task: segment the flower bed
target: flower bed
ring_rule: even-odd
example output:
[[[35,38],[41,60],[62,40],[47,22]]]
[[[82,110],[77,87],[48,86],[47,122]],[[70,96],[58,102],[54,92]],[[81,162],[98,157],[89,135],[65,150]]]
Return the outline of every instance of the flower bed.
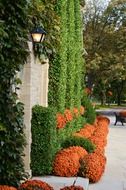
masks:
[[[109,119],[103,116],[98,116],[95,121],[94,125],[86,124],[79,132],[75,133],[74,132],[74,136],[79,136],[88,138],[90,141],[96,145],[96,148],[93,153],[86,154],[88,153],[84,153],[82,148],[76,147],[72,147],[65,149],[64,149],[57,154],[55,159],[54,166],[54,172],[56,175],[65,176],[74,176],[78,175],[78,170],[80,175],[84,177],[89,178],[89,181],[94,183],[95,182],[99,181],[104,171],[106,162],[106,158],[104,155],[105,151],[105,147],[107,143],[108,126],[110,122]]]
[[[45,182],[38,180],[28,180],[26,181],[19,186],[18,190],[54,190],[50,185]]]
[[[16,188],[11,186],[5,185],[0,185],[0,190],[18,190]]]
[[[87,155],[81,160],[80,175],[84,177],[89,178],[89,181],[94,183],[95,182],[99,181],[103,173],[105,168],[106,160],[105,156],[104,156],[100,154],[94,153],[92,153]]]
[[[73,186],[67,186],[59,190],[84,190],[84,188],[80,186],[76,186],[72,185]]]
[[[80,131],[75,133],[74,135],[77,136],[88,138],[94,133],[95,129],[95,127],[94,126],[90,124],[88,124],[84,125],[85,126],[81,129],[80,130]]]
[[[72,120],[76,118],[80,115],[83,115],[85,112],[85,108],[82,106],[81,105],[79,109],[77,108],[73,108],[72,112],[70,109],[66,109],[63,114],[61,113],[57,113],[56,117],[57,125],[57,129],[60,129],[65,127],[67,123],[72,121]]]
[[[53,167],[54,173],[55,175],[67,177],[76,176],[79,170],[80,165],[79,160],[79,159],[85,157],[83,156],[87,155],[87,151],[81,147],[74,147],[76,146],[72,147],[59,151],[55,158],[54,162],[54,166]]]

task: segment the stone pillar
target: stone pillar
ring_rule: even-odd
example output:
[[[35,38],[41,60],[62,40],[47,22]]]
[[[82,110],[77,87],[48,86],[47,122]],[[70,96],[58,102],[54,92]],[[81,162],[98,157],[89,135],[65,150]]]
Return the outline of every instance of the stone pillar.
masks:
[[[31,135],[31,123],[32,111],[32,107],[37,104],[41,105],[45,107],[47,106],[48,102],[48,59],[45,64],[40,64],[39,60],[37,60],[35,59],[32,47],[32,43],[30,42],[29,41],[29,46],[30,54],[28,58],[27,62],[24,67],[21,73],[19,74],[22,81],[22,86],[21,84],[19,95],[20,101],[24,103],[24,114],[25,132],[27,144],[24,151],[25,156],[24,159],[25,169],[31,176],[30,161],[30,155],[32,138]]]

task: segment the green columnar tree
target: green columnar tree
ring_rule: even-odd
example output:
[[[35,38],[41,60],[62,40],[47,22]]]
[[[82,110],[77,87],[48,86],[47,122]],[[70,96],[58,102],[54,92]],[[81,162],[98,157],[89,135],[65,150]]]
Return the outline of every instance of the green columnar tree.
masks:
[[[56,11],[59,18],[59,33],[57,36],[59,40],[58,48],[56,48],[56,55],[52,62],[50,63],[49,76],[49,105],[53,105],[57,107],[59,111],[63,112],[65,108],[66,107],[71,108],[75,107],[73,106],[79,107],[81,103],[82,78],[83,63],[82,58],[82,54],[81,56],[83,46],[82,45],[83,40],[82,39],[81,21],[80,6],[79,1],[71,0],[73,1],[67,0],[63,1],[63,0],[62,1],[58,1],[56,5]]]
[[[74,94],[75,72],[75,31],[75,27],[74,6],[74,0],[68,0],[67,3],[67,25],[68,29],[67,38],[67,69],[67,81],[66,98],[66,107],[73,108],[74,106]]]
[[[59,76],[58,97],[58,110],[63,111],[64,111],[65,107],[65,103],[66,99],[65,101],[66,91],[66,85],[67,69],[67,6],[66,1],[62,0],[60,3],[60,18],[61,22],[60,29],[60,45],[59,56],[59,60],[60,66],[59,64],[60,69],[59,74],[60,72]]]
[[[75,76],[75,87],[74,91],[75,99],[75,106],[80,107],[81,103],[82,84],[83,77],[82,72],[83,70],[83,75],[84,73],[83,69],[84,70],[85,70],[84,67],[84,63],[82,57],[83,44],[82,33],[82,24],[81,19],[80,4],[78,0],[74,0],[75,6],[75,11],[74,9],[75,13],[75,42],[76,46],[74,47],[76,47],[75,60],[76,67],[75,71],[76,69]]]
[[[24,146],[24,135],[23,130],[24,132],[23,115],[23,105],[18,100],[17,93],[16,93],[18,81],[16,77],[17,72],[20,71],[21,66],[26,62],[27,54],[27,28],[28,24],[27,19],[27,1],[25,0],[12,1],[10,0],[0,0],[0,23],[1,27],[0,32],[0,88],[0,124],[2,127],[0,131],[0,184],[18,186],[19,182],[24,179],[25,175],[24,169],[23,158],[22,158]]]

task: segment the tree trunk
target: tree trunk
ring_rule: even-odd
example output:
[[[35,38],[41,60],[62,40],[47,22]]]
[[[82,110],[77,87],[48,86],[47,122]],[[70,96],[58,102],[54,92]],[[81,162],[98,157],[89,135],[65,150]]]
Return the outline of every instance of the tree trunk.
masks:
[[[120,84],[117,88],[117,103],[119,107],[121,104],[122,93],[124,85],[124,82],[122,80]]]
[[[101,105],[105,105],[106,103],[106,95],[105,90],[102,90],[101,93]]]

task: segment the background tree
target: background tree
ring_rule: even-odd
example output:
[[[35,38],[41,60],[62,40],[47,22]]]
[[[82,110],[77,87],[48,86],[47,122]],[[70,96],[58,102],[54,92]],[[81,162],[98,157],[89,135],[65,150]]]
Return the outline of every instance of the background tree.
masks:
[[[101,103],[104,104],[106,100],[106,91],[110,83],[116,80],[120,80],[122,77],[124,84],[126,73],[126,63],[125,65],[126,57],[126,36],[125,32],[126,22],[126,3],[123,1],[112,1],[107,8],[101,7],[100,3],[94,1],[89,8],[88,4],[87,6],[84,18],[85,25],[84,32],[84,38],[86,54],[86,61],[87,73],[89,80],[89,84],[92,86],[94,83],[96,89],[99,83],[99,93],[101,98]],[[119,98],[118,104],[120,104],[121,98]],[[124,91],[124,88],[119,89]]]

